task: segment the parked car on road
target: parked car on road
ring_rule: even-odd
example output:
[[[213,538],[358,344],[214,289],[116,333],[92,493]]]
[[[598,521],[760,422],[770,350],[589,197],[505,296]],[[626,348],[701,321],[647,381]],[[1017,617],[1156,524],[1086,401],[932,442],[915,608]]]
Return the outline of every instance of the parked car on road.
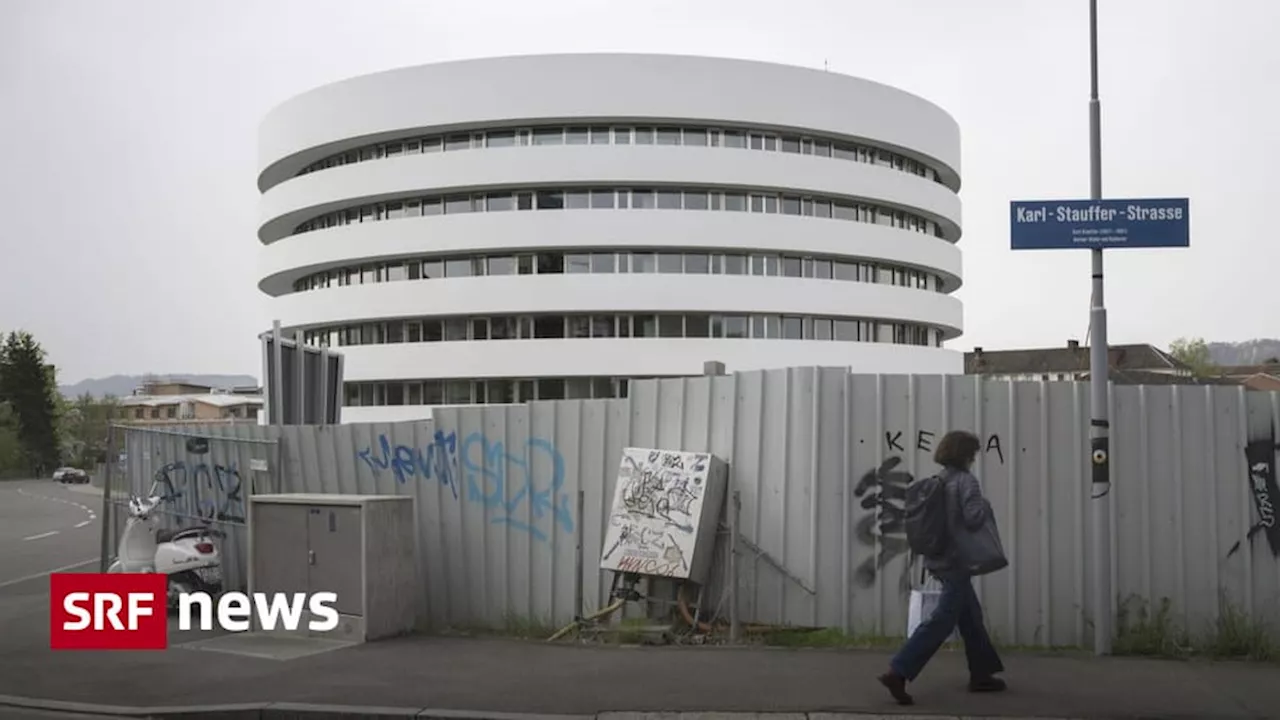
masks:
[[[89,475],[83,470],[78,468],[68,467],[64,467],[54,471],[54,479],[62,483],[81,484],[89,482]]]

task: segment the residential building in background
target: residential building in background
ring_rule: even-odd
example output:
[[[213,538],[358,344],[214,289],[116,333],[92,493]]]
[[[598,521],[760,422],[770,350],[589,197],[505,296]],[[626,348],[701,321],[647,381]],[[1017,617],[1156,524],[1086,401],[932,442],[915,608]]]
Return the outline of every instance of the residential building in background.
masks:
[[[126,424],[151,424],[166,425],[185,422],[206,424],[211,423],[242,423],[257,424],[263,401],[260,388],[221,389],[174,380],[152,380],[135,390],[134,394],[119,399],[118,422]]]
[[[261,289],[287,337],[300,330],[306,344],[341,348],[346,359],[343,422],[425,418],[435,405],[624,396],[632,378],[698,375],[709,360],[731,371],[797,366],[847,366],[860,373],[963,373],[963,355],[942,345],[962,333],[962,305],[952,294],[961,284],[959,130],[954,120],[936,105],[885,85],[819,70],[737,60],[661,55],[577,54],[467,60],[400,69],[338,82],[297,96],[270,112],[259,131]]]

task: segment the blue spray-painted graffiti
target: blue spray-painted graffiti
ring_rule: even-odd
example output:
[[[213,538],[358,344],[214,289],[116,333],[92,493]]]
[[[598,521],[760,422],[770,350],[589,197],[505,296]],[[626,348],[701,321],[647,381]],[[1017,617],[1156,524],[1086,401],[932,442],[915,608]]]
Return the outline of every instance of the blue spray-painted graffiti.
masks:
[[[375,456],[372,447],[357,452],[357,456],[366,462],[375,474],[391,466],[398,482],[403,485],[410,476],[420,476],[427,480],[434,477],[451,490],[454,498],[458,499],[458,489],[455,481],[457,462],[457,446],[456,433],[437,430],[434,434],[433,441],[422,450],[399,444],[393,450],[386,434],[379,436],[380,456]]]
[[[492,441],[480,432],[472,433],[459,444],[456,433],[436,430],[431,443],[422,449],[401,445],[393,446],[385,434],[379,436],[377,449],[368,447],[355,453],[376,474],[390,468],[400,484],[406,483],[410,477],[434,479],[450,488],[455,499],[459,497],[459,479],[466,479],[466,500],[499,512],[490,522],[521,530],[542,542],[550,536],[536,524],[550,513],[553,525],[568,533],[574,530],[574,521],[568,494],[561,492],[564,482],[565,462],[553,443],[540,438],[529,438],[515,454],[509,452],[502,441]],[[550,473],[540,472],[542,464],[549,464]]]
[[[505,524],[526,531],[536,538],[545,541],[548,535],[537,527],[516,516],[517,507],[526,499],[536,520],[543,518],[549,510],[553,516],[553,523],[567,533],[573,531],[573,518],[568,495],[561,492],[564,481],[564,460],[553,444],[541,438],[530,438],[525,442],[528,458],[507,453],[501,440],[493,443],[480,433],[473,433],[463,442],[461,454],[462,464],[465,469],[468,487],[468,499],[506,513],[491,520],[496,524]],[[536,453],[543,453],[552,465],[551,480],[546,486],[539,488],[535,481],[535,474],[532,467]],[[508,467],[518,468],[518,472],[508,473]],[[480,458],[475,457],[476,448]]]
[[[242,490],[242,480],[234,463],[227,466],[216,464],[212,466],[202,462],[189,467],[184,461],[175,461],[162,466],[152,477],[160,489],[161,502],[169,503],[179,511],[194,515],[205,521],[214,520],[237,523],[245,523]]]

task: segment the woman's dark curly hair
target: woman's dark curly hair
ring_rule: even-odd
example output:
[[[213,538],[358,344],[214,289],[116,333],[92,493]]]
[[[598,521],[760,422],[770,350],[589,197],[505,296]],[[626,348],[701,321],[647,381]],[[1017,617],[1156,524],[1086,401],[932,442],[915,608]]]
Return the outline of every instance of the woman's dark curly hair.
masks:
[[[934,454],[934,461],[944,467],[968,471],[981,447],[981,443],[978,437],[972,433],[965,431],[953,431],[946,434],[939,443]]]

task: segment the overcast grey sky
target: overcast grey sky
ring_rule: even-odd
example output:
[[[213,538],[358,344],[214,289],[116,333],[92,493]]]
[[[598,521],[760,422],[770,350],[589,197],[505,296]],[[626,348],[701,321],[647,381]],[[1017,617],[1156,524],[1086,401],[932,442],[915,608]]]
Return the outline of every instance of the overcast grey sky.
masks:
[[[947,346],[960,350],[1057,345],[1086,336],[1090,263],[1087,251],[1011,252],[1008,237],[1009,200],[1088,197],[1088,0],[650,0],[640,4],[584,0],[344,0],[236,0],[198,3],[173,0],[0,0],[0,200],[4,210],[0,330],[24,328],[45,344],[64,383],[111,374],[205,372],[262,374],[256,335],[271,324],[265,297],[257,291],[256,130],[267,110],[294,94],[343,78],[400,66],[481,56],[552,52],[633,51],[727,56],[828,68],[903,88],[940,104],[961,127],[965,334]],[[1166,344],[1180,335],[1227,341],[1280,336],[1276,275],[1280,246],[1263,221],[1275,208],[1274,177],[1280,146],[1275,120],[1280,0],[1099,0],[1104,196],[1191,198],[1192,248],[1114,251],[1106,256],[1110,341]]]

